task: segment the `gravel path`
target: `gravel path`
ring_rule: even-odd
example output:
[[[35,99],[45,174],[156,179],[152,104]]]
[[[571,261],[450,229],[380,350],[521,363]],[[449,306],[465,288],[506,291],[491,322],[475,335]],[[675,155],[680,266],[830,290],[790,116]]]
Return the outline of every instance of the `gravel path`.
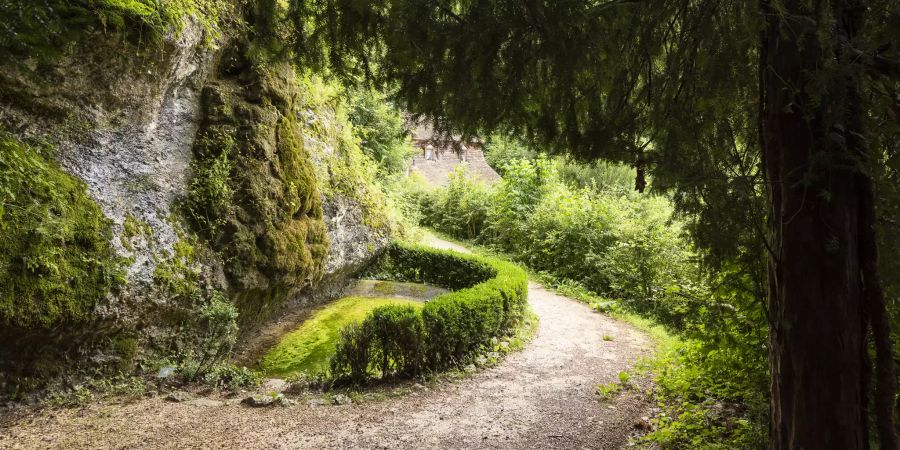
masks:
[[[623,447],[651,406],[636,392],[628,391],[608,403],[599,402],[594,390],[598,384],[616,382],[618,373],[628,369],[639,356],[649,353],[652,345],[648,337],[628,325],[593,312],[585,305],[551,293],[533,282],[529,286],[529,302],[541,321],[537,336],[524,350],[510,355],[498,365],[460,380],[441,382],[406,395],[341,406],[301,404],[295,407],[254,409],[236,404],[203,405],[167,402],[159,397],[127,405],[94,405],[82,410],[50,410],[24,416],[0,418],[0,448],[493,448],[587,448],[610,449]]]

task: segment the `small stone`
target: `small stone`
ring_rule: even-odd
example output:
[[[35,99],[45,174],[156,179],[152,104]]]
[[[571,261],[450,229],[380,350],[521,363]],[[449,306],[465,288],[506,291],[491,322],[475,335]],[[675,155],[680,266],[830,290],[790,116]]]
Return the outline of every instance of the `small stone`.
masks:
[[[332,403],[335,405],[348,405],[352,404],[352,400],[349,396],[342,394],[337,394],[332,398]]]
[[[166,398],[167,401],[178,403],[183,402],[189,400],[193,397],[186,392],[182,391],[176,391],[169,394]]]
[[[283,398],[283,394],[278,394],[276,395],[252,395],[244,399],[242,403],[246,404],[252,407],[267,407],[277,403],[281,402]]]
[[[274,378],[266,381],[263,385],[263,389],[267,392],[283,393],[290,385],[283,379]]]
[[[496,352],[488,352],[487,354],[487,358],[496,360],[500,358],[500,353]]]
[[[639,430],[646,431],[651,431],[653,427],[648,418],[646,418],[642,417],[639,421],[635,422],[634,427]]]
[[[475,364],[479,366],[483,366],[487,364],[488,360],[484,355],[480,355],[476,357]]]
[[[427,388],[421,384],[420,383],[416,383],[411,387],[414,389],[422,390],[426,390]]]
[[[465,366],[464,369],[463,369],[465,373],[472,373],[476,372],[477,369],[476,369],[475,365],[471,364]]]
[[[168,378],[174,374],[175,370],[175,368],[171,367],[163,367],[158,371],[157,378],[164,379]]]
[[[506,350],[508,350],[510,345],[511,344],[507,341],[501,341],[499,345],[501,349]]]
[[[287,398],[282,396],[283,397],[277,398],[275,403],[280,406],[285,407],[293,407],[297,405],[297,401],[292,399]]]
[[[312,406],[322,406],[326,404],[326,401],[320,398],[316,398],[307,401],[307,405]]]

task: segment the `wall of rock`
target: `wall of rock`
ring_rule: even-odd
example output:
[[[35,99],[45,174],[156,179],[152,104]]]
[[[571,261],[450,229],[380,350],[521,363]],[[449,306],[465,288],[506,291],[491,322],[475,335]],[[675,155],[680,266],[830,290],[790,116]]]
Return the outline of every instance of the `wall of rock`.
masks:
[[[0,66],[0,131],[20,142],[52,148],[53,158],[62,170],[80,180],[105,217],[112,247],[121,264],[122,279],[93,305],[88,319],[70,322],[64,320],[35,327],[7,321],[0,350],[0,386],[21,375],[53,375],[76,359],[93,365],[129,368],[148,364],[154,358],[191,353],[207,327],[209,303],[223,298],[239,312],[241,332],[247,334],[284,310],[338,294],[343,280],[366,265],[387,243],[391,226],[371,201],[378,187],[348,180],[360,155],[347,143],[348,131],[333,110],[304,103],[304,91],[290,65],[262,66],[239,60],[247,42],[239,35],[211,42],[203,26],[190,23],[178,33],[171,33],[160,47],[151,50],[99,32],[87,35],[56,61],[14,60]],[[0,255],[0,270],[21,270],[20,278],[39,277],[12,263],[18,255]],[[59,366],[46,367],[49,354],[58,355]],[[41,302],[42,298],[20,298],[12,301]]]

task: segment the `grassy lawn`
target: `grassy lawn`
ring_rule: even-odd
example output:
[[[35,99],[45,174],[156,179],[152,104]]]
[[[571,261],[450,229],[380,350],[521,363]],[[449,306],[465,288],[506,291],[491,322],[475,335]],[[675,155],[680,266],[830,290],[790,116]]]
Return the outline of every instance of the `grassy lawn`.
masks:
[[[393,298],[346,297],[332,303],[317,312],[297,329],[285,335],[277,345],[267,353],[262,362],[262,368],[268,375],[282,377],[303,372],[312,375],[323,371],[328,368],[329,360],[333,353],[342,328],[349,324],[362,321],[370,311],[380,306],[391,304],[400,304],[421,307],[425,304],[417,301]]]

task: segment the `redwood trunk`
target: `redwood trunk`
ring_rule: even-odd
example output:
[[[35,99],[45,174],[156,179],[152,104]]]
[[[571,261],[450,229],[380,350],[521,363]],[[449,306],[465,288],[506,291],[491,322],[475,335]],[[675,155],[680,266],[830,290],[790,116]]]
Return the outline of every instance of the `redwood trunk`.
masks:
[[[828,98],[817,104],[809,95],[817,90],[812,83],[823,62],[815,14],[802,6],[809,5],[814,10],[825,7],[823,1],[789,0],[781,2],[787,15],[768,10],[763,52],[767,65],[762,79],[764,95],[762,116],[764,161],[769,191],[772,250],[770,257],[770,316],[771,423],[770,447],[774,449],[867,449],[865,379],[866,375],[864,299],[860,273],[859,220],[861,216],[860,186],[853,153],[836,139],[834,131],[825,121]]]

